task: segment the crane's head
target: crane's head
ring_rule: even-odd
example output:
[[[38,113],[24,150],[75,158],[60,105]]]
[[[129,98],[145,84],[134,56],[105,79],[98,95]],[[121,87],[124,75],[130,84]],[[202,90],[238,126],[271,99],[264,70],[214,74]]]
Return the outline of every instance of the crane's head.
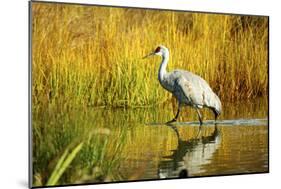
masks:
[[[168,53],[168,49],[164,46],[163,45],[159,45],[154,51],[142,58],[146,58],[154,55],[162,56]]]

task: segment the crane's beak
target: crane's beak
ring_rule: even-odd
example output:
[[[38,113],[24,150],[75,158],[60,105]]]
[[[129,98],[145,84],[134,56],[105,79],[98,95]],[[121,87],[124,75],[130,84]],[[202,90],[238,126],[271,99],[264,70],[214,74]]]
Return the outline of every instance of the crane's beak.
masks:
[[[154,55],[154,52],[151,53],[143,57],[143,59],[147,58]]]

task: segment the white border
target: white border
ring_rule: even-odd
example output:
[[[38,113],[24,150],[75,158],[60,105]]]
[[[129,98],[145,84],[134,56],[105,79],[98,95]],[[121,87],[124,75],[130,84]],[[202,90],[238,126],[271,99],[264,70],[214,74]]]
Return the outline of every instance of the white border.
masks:
[[[27,0],[16,0],[10,1],[6,0],[1,2],[0,11],[1,26],[0,41],[1,48],[0,71],[0,84],[1,88],[0,107],[1,122],[0,131],[1,152],[0,167],[0,188],[27,188],[28,168],[28,101],[28,66],[27,62],[28,58],[28,4]],[[279,172],[280,168],[280,153],[279,138],[281,125],[278,122],[280,102],[280,77],[281,63],[280,56],[281,52],[280,43],[281,27],[280,20],[280,6],[277,0],[187,0],[184,2],[181,0],[82,0],[66,0],[62,2],[71,2],[97,4],[118,5],[125,6],[175,9],[229,13],[268,15],[270,16],[270,114],[270,129],[270,174],[249,175],[205,178],[179,180],[140,182],[86,186],[72,187],[67,188],[143,188],[180,188],[184,187],[200,189],[201,188],[214,188],[218,189],[223,188],[264,188],[280,184],[277,180],[281,178]]]

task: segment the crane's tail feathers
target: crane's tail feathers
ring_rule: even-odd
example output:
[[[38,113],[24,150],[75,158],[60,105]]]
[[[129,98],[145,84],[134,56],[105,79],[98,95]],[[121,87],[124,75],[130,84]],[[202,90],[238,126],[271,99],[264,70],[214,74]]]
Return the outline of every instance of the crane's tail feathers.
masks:
[[[213,110],[216,116],[217,115],[218,117],[218,114],[219,116],[222,110],[222,107],[221,102],[218,96],[216,95],[215,94],[215,97],[216,101],[215,99],[214,104],[213,109],[215,110]]]
[[[221,102],[219,98],[215,93],[214,96],[214,97],[212,102],[210,106],[208,106],[213,112],[215,116],[215,119],[217,119],[217,117],[221,114],[222,108]]]
[[[213,112],[215,115],[215,117],[218,117],[219,116],[221,112],[218,110],[214,108],[211,108]]]

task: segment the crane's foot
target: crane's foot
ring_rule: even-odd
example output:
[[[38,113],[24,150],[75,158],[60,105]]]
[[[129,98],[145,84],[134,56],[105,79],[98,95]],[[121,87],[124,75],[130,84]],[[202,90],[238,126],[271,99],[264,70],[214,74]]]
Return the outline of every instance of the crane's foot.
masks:
[[[165,123],[167,124],[171,123],[176,122],[176,119],[174,117],[173,119]]]

